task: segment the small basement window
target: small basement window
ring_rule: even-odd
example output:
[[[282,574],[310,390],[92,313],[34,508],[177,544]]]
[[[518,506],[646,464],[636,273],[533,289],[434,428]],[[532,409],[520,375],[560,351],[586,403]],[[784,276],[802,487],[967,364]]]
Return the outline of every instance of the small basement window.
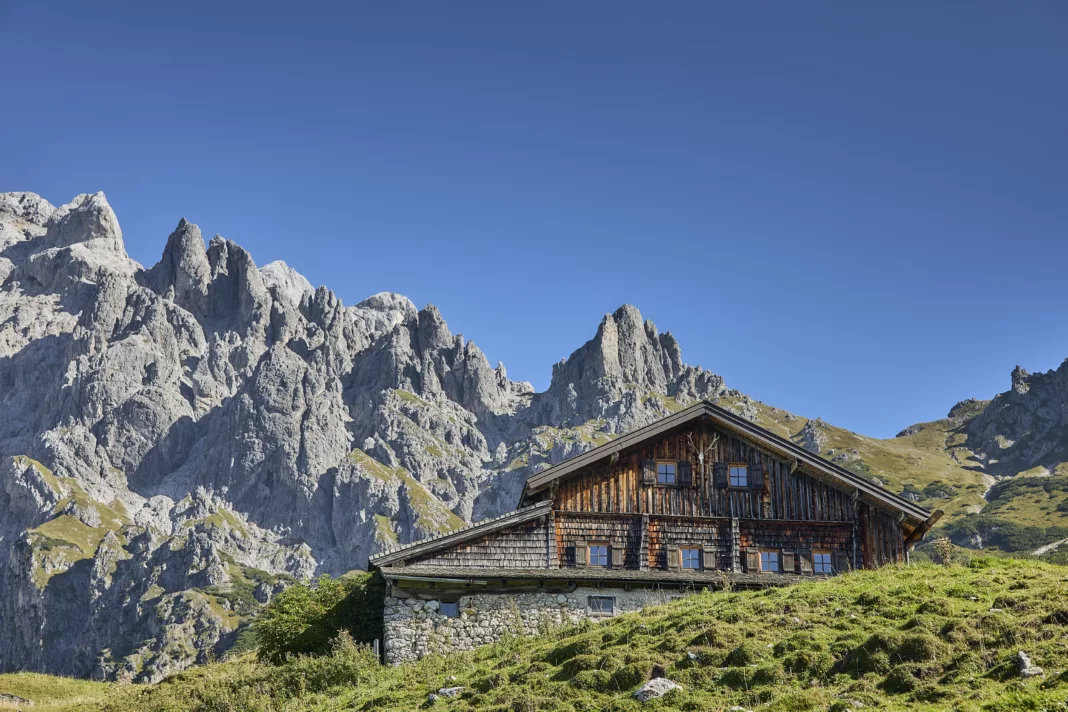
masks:
[[[832,560],[831,553],[827,551],[813,551],[813,571],[817,574],[832,574]]]
[[[780,572],[780,555],[778,551],[762,551],[760,554],[760,570],[763,572]]]
[[[732,487],[748,487],[748,469],[746,465],[730,465],[729,470],[729,485]]]
[[[677,466],[675,462],[657,462],[657,480],[658,484],[666,484],[671,485],[676,484]]]
[[[456,618],[459,617],[459,602],[448,602],[442,601],[440,604],[439,611],[441,615],[452,618]]]
[[[588,596],[587,601],[589,615],[602,615],[609,616],[614,614],[614,606],[615,598],[608,596]]]
[[[607,567],[609,564],[609,557],[608,546],[604,544],[594,544],[589,546],[589,555],[588,562],[590,566],[598,566]]]
[[[681,548],[681,569],[701,570],[701,550],[696,548]]]

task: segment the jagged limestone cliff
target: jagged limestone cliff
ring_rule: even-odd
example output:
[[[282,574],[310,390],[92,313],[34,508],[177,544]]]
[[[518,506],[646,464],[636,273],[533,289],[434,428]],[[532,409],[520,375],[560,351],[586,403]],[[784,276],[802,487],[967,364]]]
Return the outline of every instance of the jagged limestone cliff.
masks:
[[[357,569],[379,548],[433,534],[511,508],[529,470],[559,461],[693,400],[725,393],[720,377],[682,363],[679,345],[628,306],[604,318],[595,338],[555,368],[547,393],[509,379],[502,365],[493,368],[475,344],[451,332],[434,306],[419,310],[403,296],[380,293],[351,308],[279,262],[258,268],[243,248],[216,235],[206,244],[197,226],[181,219],[156,265],[145,270],[126,255],[117,218],[102,193],[83,195],[58,209],[32,193],[0,195],[0,554],[0,618],[13,623],[13,635],[0,637],[0,669],[27,668],[81,675],[154,680],[231,644],[243,617],[289,578]]]
[[[241,246],[217,236],[206,243],[197,226],[181,219],[157,264],[146,270],[126,255],[117,218],[102,194],[82,195],[58,209],[30,192],[0,194],[0,623],[0,670],[25,669],[151,682],[233,646],[247,617],[291,579],[364,567],[368,554],[513,508],[527,475],[707,397],[858,472],[960,518],[984,506],[984,467],[1054,463],[1065,395],[1059,376],[1028,377],[990,408],[963,406],[945,420],[914,426],[892,441],[875,440],[755,402],[709,371],[684,364],[679,344],[627,305],[604,317],[593,338],[555,366],[545,393],[509,379],[503,366],[492,367],[477,345],[451,332],[436,307],[417,308],[404,296],[383,292],[350,307],[278,261],[259,269]]]

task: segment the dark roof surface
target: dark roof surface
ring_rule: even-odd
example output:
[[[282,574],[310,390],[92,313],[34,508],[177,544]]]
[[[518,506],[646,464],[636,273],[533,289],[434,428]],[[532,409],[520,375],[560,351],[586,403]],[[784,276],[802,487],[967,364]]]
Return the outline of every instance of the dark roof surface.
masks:
[[[926,521],[932,513],[926,509],[854,474],[847,470],[725,409],[706,401],[702,401],[660,420],[528,477],[520,502],[526,501],[529,496],[545,489],[553,482],[595,462],[698,418],[708,417],[718,424],[745,436],[770,449],[775,450],[807,467],[808,472],[815,472],[854,489],[867,500],[898,511],[918,523]]]

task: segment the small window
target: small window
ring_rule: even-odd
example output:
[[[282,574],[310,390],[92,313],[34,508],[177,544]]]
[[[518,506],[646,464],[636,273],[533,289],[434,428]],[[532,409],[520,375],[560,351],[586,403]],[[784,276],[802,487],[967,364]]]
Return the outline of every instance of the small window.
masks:
[[[451,618],[455,618],[459,617],[459,602],[448,602],[442,601],[440,604],[439,611],[441,615]]]
[[[701,570],[701,550],[696,548],[683,548],[681,551],[681,569]]]
[[[661,462],[657,464],[657,480],[658,484],[664,484],[671,485],[676,484],[676,463],[670,462]]]
[[[732,487],[744,487],[748,486],[748,469],[746,465],[731,465],[729,468],[729,485]]]
[[[591,615],[614,615],[614,597],[604,596],[588,596],[588,613]]]
[[[832,559],[831,552],[821,551],[819,552],[813,552],[813,571],[817,574],[832,574]]]
[[[762,551],[760,554],[760,561],[761,559],[760,570],[763,572],[780,572],[780,556],[778,551]]]
[[[608,546],[603,544],[589,545],[589,557],[588,561],[590,566],[600,566],[607,567],[609,564],[609,557]]]

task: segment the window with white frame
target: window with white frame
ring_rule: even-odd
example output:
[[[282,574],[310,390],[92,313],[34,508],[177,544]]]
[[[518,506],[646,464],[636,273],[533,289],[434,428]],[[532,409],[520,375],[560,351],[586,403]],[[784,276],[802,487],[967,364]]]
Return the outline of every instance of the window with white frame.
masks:
[[[780,572],[780,553],[777,551],[760,551],[760,570],[763,572]]]
[[[439,613],[444,616],[452,618],[456,618],[459,617],[459,602],[452,602],[440,601]]]
[[[589,547],[589,555],[588,562],[590,566],[600,566],[607,567],[609,564],[609,553],[607,544],[591,544]]]
[[[732,487],[744,487],[748,486],[748,469],[746,465],[729,465],[729,485]]]
[[[681,548],[681,569],[701,570],[701,550],[697,548]]]
[[[667,484],[671,485],[676,484],[677,474],[677,467],[675,462],[657,462],[657,480],[658,484]]]
[[[832,554],[828,551],[815,551],[813,554],[813,571],[817,574],[832,574]]]

